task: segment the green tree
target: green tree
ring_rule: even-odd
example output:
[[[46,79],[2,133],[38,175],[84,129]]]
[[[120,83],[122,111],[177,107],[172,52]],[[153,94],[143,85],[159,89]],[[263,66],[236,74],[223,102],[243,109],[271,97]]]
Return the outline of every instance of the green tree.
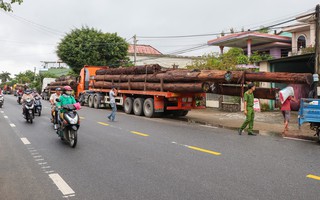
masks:
[[[201,69],[199,70],[207,69],[228,70],[235,70],[237,65],[244,64],[250,64],[257,63],[263,60],[268,60],[273,58],[268,54],[259,54],[258,52],[254,52],[251,56],[250,58],[244,54],[243,50],[239,48],[231,48],[231,49],[222,55],[218,55],[213,53],[211,54],[205,55],[193,61],[192,65],[188,66],[189,69]]]
[[[8,1],[0,0],[0,8],[4,10],[9,12],[12,11],[12,7],[11,5],[15,3],[18,3],[19,5],[24,1],[22,0],[14,0]]]
[[[267,27],[261,26],[259,30],[258,31],[258,32],[263,33],[269,33],[270,29]]]
[[[0,73],[0,79],[2,83],[4,83],[12,79],[10,77],[11,73],[2,71],[2,73]]]
[[[21,84],[30,83],[34,80],[35,80],[35,75],[33,71],[29,70],[28,70],[24,72],[20,72],[19,74],[15,74],[15,78],[17,81],[17,82]]]
[[[109,66],[113,67],[117,67],[121,65],[125,65],[129,62],[129,58],[127,57],[127,53],[129,45],[124,39],[120,37],[115,33],[104,33],[98,30],[91,28],[85,27],[80,28],[82,29],[74,29],[64,37],[58,45],[56,52],[59,58],[69,66],[75,73],[79,73],[81,68],[85,65]]]

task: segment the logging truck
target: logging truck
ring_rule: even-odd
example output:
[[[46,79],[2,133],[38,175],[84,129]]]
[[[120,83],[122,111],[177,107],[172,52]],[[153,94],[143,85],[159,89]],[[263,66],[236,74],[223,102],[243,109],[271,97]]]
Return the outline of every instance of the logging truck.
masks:
[[[108,82],[97,81],[100,79],[95,79],[97,72],[103,70],[108,72],[114,70],[107,67],[95,66],[85,66],[80,70],[80,75],[77,79],[77,84],[76,97],[82,105],[87,104],[89,107],[94,108],[106,107],[109,103],[109,92],[112,86],[119,90],[116,99],[116,104],[121,107],[123,107],[124,112],[128,114],[134,114],[139,116],[154,117],[163,114],[171,114],[175,116],[183,116],[187,115],[188,111],[192,109],[205,109],[205,94],[204,90],[210,86],[205,83],[198,83],[192,84],[182,83],[178,88],[178,92],[167,92],[173,88],[177,88],[177,84],[168,84],[161,80],[157,83],[137,82],[130,82],[130,78],[127,82],[122,82],[121,79],[113,79]],[[190,87],[192,87],[194,91],[190,92]],[[146,68],[146,74],[148,73]]]
[[[127,114],[143,115],[147,117],[153,117],[162,114],[172,114],[176,116],[185,116],[192,109],[201,109],[205,108],[205,101],[206,93],[211,93],[234,96],[242,96],[245,90],[245,82],[269,82],[303,84],[307,88],[313,85],[313,78],[311,73],[266,72],[229,71],[219,70],[197,70],[175,69],[163,69],[158,65],[144,65],[142,66],[112,68],[100,66],[85,66],[81,69],[80,74],[77,78],[73,77],[59,77],[45,89],[52,90],[58,87],[69,85],[75,90],[75,96],[82,105],[86,104],[90,107],[95,108],[106,107],[109,103],[109,92],[113,86],[118,90],[118,95],[116,98],[116,104],[124,109]],[[254,93],[255,98],[268,99],[276,99],[279,88],[261,88],[257,87]]]

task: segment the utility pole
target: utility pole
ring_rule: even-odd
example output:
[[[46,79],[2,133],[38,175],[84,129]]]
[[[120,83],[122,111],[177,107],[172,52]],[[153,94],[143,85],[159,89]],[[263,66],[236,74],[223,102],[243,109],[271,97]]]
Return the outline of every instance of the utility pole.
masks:
[[[134,65],[136,65],[136,56],[137,52],[136,51],[136,46],[137,42],[136,35],[133,36],[134,42]]]
[[[34,79],[33,81],[35,84],[36,80],[36,67],[34,67]]]
[[[314,80],[314,88],[313,86],[314,92],[314,98],[317,98],[317,89],[319,78],[319,59],[320,55],[319,42],[319,25],[320,19],[319,15],[320,11],[320,7],[319,3],[316,7],[315,12],[315,17],[316,27],[315,34],[316,32],[315,41],[315,62],[313,78]]]

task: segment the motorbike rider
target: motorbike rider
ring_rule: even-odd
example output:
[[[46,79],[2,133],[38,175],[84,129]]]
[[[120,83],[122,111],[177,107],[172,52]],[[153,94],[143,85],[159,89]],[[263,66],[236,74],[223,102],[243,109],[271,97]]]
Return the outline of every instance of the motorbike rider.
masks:
[[[23,109],[23,114],[25,114],[25,101],[29,98],[32,100],[34,100],[34,98],[32,94],[31,90],[27,89],[23,95],[21,99],[21,101]]]
[[[32,94],[34,98],[38,96],[40,97],[39,93],[36,91],[36,88],[34,88]]]
[[[52,94],[51,95],[49,100],[51,104],[51,108],[52,122],[55,124],[57,124],[57,115],[58,113],[56,107],[56,103],[57,103],[56,99],[59,99],[61,95],[61,88],[56,88],[56,93]]]
[[[74,104],[76,103],[75,99],[72,95],[72,88],[69,86],[64,86],[64,92],[60,97],[59,99],[60,101],[56,103],[56,105],[60,110],[60,118],[63,119],[63,113],[67,111],[66,110],[62,108],[61,107],[68,104]]]

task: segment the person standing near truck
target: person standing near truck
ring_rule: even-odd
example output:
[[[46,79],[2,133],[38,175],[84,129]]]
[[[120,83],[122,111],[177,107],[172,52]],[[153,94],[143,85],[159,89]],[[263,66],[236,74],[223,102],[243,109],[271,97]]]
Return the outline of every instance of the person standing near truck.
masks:
[[[117,91],[114,87],[110,90],[109,95],[110,101],[110,105],[112,109],[112,111],[110,115],[108,117],[109,120],[113,121],[115,120],[115,116],[117,109],[115,101],[115,96],[117,96]]]
[[[241,135],[243,130],[247,127],[247,126],[249,123],[248,134],[249,135],[255,136],[256,134],[253,133],[254,117],[254,107],[253,109],[254,103],[254,97],[253,93],[255,89],[255,87],[254,83],[250,83],[249,85],[248,83],[248,91],[244,93],[244,114],[246,115],[246,119],[238,131],[239,135]]]
[[[281,111],[284,118],[284,131],[281,133],[286,134],[286,132],[288,132],[289,128],[288,130],[288,125],[290,120],[291,110],[291,101],[298,102],[294,97],[295,96],[289,96],[283,103],[281,107]]]

